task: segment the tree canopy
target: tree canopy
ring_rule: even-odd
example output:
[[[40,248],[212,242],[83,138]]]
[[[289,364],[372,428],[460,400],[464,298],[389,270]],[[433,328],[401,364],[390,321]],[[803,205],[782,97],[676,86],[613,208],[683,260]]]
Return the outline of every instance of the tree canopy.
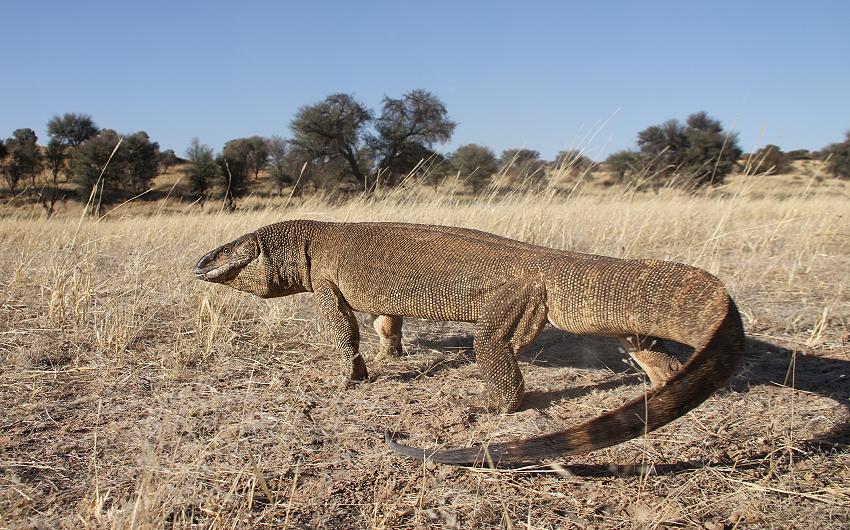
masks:
[[[301,153],[309,155],[311,163],[318,166],[343,161],[338,167],[346,170],[343,178],[350,177],[359,182],[364,182],[367,174],[371,169],[367,164],[367,157],[362,156],[368,131],[368,127],[373,118],[372,112],[364,105],[348,94],[339,93],[330,95],[317,104],[301,107],[290,125],[293,136],[291,143],[299,149]]]
[[[91,116],[84,114],[66,113],[62,116],[56,115],[47,123],[47,132],[50,137],[70,146],[74,149],[78,148],[82,143],[96,135],[100,131]]]
[[[375,122],[375,134],[370,137],[369,142],[378,158],[378,170],[386,175],[382,180],[389,185],[394,185],[404,176],[432,152],[433,144],[449,142],[456,126],[455,122],[449,120],[446,107],[438,97],[428,91],[417,89],[409,92],[398,98],[384,97],[381,114]]]

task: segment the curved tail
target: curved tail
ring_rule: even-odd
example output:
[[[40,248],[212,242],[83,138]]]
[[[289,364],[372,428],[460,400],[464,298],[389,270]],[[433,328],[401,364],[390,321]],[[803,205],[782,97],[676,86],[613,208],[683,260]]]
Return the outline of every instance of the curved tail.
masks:
[[[696,349],[682,370],[660,387],[653,388],[618,408],[580,425],[561,431],[514,441],[467,448],[438,450],[432,451],[398,444],[387,432],[386,440],[392,450],[404,456],[446,464],[477,464],[524,463],[588,452],[618,444],[654,430],[680,417],[704,401],[728,380],[736,368],[744,349],[744,335],[742,322],[734,302],[727,296],[726,310],[704,347]]]

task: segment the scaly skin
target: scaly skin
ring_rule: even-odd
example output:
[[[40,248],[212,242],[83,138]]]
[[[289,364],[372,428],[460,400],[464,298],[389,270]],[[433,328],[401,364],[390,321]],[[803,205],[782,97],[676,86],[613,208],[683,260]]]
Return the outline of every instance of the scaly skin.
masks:
[[[395,223],[324,223],[308,221],[289,221],[263,227],[201,257],[193,273],[200,279],[219,283],[266,298],[313,292],[326,335],[342,353],[345,375],[354,381],[368,378],[367,368],[359,350],[359,331],[353,311],[379,315],[374,324],[381,338],[381,350],[390,355],[400,352],[401,316],[475,323],[475,352],[490,396],[497,408],[505,413],[519,408],[525,387],[516,359],[519,351],[533,341],[546,322],[568,332],[616,336],[650,376],[653,388],[619,408],[576,427],[546,435],[483,447],[429,451],[400,445],[387,436],[388,443],[398,453],[416,458],[455,464],[527,462],[596,450],[628,440],[673,421],[708,398],[733,373],[744,347],[743,327],[737,309],[721,283],[707,272],[681,264],[651,260],[625,260],[550,249],[468,229]],[[665,352],[658,338],[693,346],[692,358],[683,366]]]

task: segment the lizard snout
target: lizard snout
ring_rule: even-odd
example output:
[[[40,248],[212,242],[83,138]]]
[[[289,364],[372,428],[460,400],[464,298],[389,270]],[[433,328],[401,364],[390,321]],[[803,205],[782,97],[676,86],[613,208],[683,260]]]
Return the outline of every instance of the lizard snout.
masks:
[[[216,249],[206,254],[200,258],[192,269],[192,273],[197,279],[204,280],[208,279],[207,275],[211,268],[210,264],[214,259],[218,249]]]

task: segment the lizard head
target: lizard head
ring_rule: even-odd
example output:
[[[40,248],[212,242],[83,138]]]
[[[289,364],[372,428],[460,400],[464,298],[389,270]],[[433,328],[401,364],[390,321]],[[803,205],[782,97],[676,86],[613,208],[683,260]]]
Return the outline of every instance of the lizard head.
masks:
[[[262,227],[215,249],[201,257],[193,269],[193,273],[198,279],[223,285],[264,298],[280,297],[311,290],[308,248],[308,232],[301,223],[293,220]]]
[[[236,289],[263,297],[270,296],[271,284],[271,269],[267,260],[263,255],[257,234],[250,233],[221,246],[204,255],[199,259],[192,272],[200,280],[226,285]]]

